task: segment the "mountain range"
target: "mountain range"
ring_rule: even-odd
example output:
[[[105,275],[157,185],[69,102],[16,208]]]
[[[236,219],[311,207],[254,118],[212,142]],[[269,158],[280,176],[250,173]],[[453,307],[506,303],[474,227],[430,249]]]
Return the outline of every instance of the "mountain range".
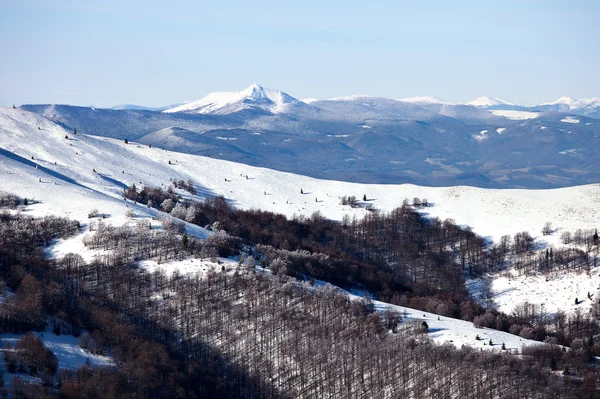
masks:
[[[240,92],[214,92],[198,100],[177,104],[159,107],[150,107],[128,104],[115,106],[110,109],[121,110],[125,109],[136,110],[160,111],[169,113],[180,112],[192,112],[202,114],[228,114],[241,111],[245,109],[260,108],[273,113],[285,112],[290,105],[300,106],[299,102],[310,104],[320,101],[351,101],[363,98],[379,98],[374,96],[358,95],[332,98],[327,100],[321,100],[314,98],[310,98],[298,100],[288,94],[278,90],[267,89],[257,84],[253,84]],[[396,99],[396,101],[423,105],[430,104],[459,105],[467,105],[487,109],[569,112],[580,115],[596,118],[600,118],[600,97],[577,99],[565,96],[561,97],[554,101],[529,106],[504,100],[500,98],[483,96],[463,104],[459,103],[449,102],[439,98],[430,96],[419,96],[413,97]]]
[[[359,95],[322,100],[299,100],[288,94],[254,84],[241,91],[212,93],[196,101],[151,110],[132,105],[113,109],[50,104],[42,105],[22,105],[23,109],[40,114],[68,129],[95,135],[134,141],[174,151],[202,155],[316,177],[364,183],[410,183],[434,186],[467,185],[494,188],[553,188],[600,182],[600,120],[600,105],[598,99],[578,100],[563,98],[551,103],[529,107],[494,98],[483,97],[466,104],[453,104],[431,97],[418,97],[397,100]]]

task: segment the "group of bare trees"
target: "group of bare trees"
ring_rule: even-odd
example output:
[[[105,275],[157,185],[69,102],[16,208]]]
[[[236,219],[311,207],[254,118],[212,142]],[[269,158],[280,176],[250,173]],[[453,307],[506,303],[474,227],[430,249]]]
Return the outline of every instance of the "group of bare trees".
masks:
[[[139,192],[136,186],[133,184],[123,191],[124,197],[135,202],[141,203],[154,208],[160,209],[160,205],[167,200],[169,200],[175,203],[179,200],[179,196],[174,191],[171,185],[166,191],[159,187],[152,187],[144,186]]]
[[[3,208],[13,209],[17,208],[17,206],[21,204],[21,200],[18,196],[0,191],[0,209]]]
[[[172,184],[174,186],[173,187],[181,189],[186,191],[193,195],[195,195],[197,192],[193,183],[191,180],[189,180],[185,181],[181,179],[179,180],[173,180]]]
[[[464,276],[478,277],[484,273],[504,270],[509,265],[524,273],[541,272],[559,269],[588,271],[597,262],[599,245],[595,230],[576,233],[578,241],[587,245],[586,250],[577,247],[536,249],[533,237],[527,232],[520,232],[512,236],[505,236],[494,245],[473,233],[470,229],[457,226],[453,220],[427,219],[414,209],[427,201],[416,201],[412,207],[406,199],[402,206],[388,213],[373,211],[360,220],[347,217],[340,223],[328,220],[317,212],[310,217],[299,217],[289,220],[281,215],[255,210],[245,211],[233,209],[223,197],[214,197],[202,203],[179,200],[171,209],[171,215],[204,226],[219,225],[213,241],[219,242],[219,254],[227,257],[241,248],[240,241],[257,248],[259,259],[276,274],[323,280],[345,288],[364,288],[382,300],[415,308],[473,321],[476,316],[486,316],[486,312],[472,300],[464,288]],[[507,331],[514,325],[513,329],[540,329],[544,333],[528,334],[537,337],[552,330],[510,315],[504,317],[501,323],[483,323],[487,326]],[[568,345],[569,339],[558,334],[561,343]],[[233,248],[234,236],[240,240]],[[223,234],[228,240],[218,238]]]
[[[246,372],[233,378],[220,377],[214,381],[236,397],[433,397],[438,396],[464,398],[499,397],[548,397],[553,394],[565,397],[580,386],[577,380],[567,383],[550,373],[551,363],[538,362],[529,357],[523,358],[430,344],[419,330],[395,329],[388,319],[400,320],[401,316],[392,312],[386,318],[377,314],[368,300],[354,302],[331,286],[305,287],[282,275],[278,278],[271,277],[269,273],[253,273],[247,267],[234,266],[235,270],[226,271],[216,270],[189,276],[166,276],[159,271],[150,275],[143,272],[126,273],[128,282],[121,281],[122,269],[78,276],[70,275],[70,280],[83,280],[89,283],[84,291],[98,299],[108,296],[126,314],[138,320],[146,333],[163,342],[176,342],[178,353],[185,353],[187,360],[204,364],[216,351],[233,364],[239,365]],[[270,249],[269,262],[288,264],[326,260],[324,255]],[[556,359],[554,369],[567,365],[589,380],[587,365],[565,355]],[[224,366],[215,363],[205,370],[210,374],[216,374]],[[486,376],[473,384],[473,374]],[[106,339],[98,338],[100,345],[106,345]],[[95,276],[112,276],[97,280]],[[95,268],[84,264],[83,268]]]
[[[559,270],[580,271],[589,272],[591,268],[597,266],[600,255],[600,242],[596,229],[585,230],[579,229],[574,232],[564,231],[561,235],[561,242],[566,245],[558,248],[550,247],[536,249],[533,238],[526,232],[517,233],[512,240],[510,236],[502,237],[501,243],[496,246],[506,260],[505,264],[509,264],[517,270],[526,274],[530,274],[535,272],[546,273]]]
[[[112,227],[101,223],[83,242],[102,254],[89,263],[74,253],[55,263],[44,258],[40,248],[56,237],[76,233],[78,225],[61,218],[30,219],[20,215],[0,214],[0,268],[4,284],[16,294],[0,308],[0,326],[6,331],[42,330],[47,320],[54,320],[59,331],[78,334],[87,329],[83,344],[95,351],[114,357],[117,367],[97,370],[86,366],[76,371],[58,371],[40,388],[12,387],[14,397],[27,391],[65,397],[237,397],[253,398],[308,397],[504,398],[595,397],[598,371],[589,360],[597,344],[592,337],[599,332],[586,316],[556,320],[565,337],[548,336],[571,344],[571,352],[555,351],[556,345],[522,356],[433,345],[420,327],[406,328],[401,315],[389,311],[379,315],[369,300],[353,301],[332,287],[300,283],[289,276],[328,277],[348,285],[368,287],[381,297],[386,295],[423,309],[466,318],[481,317],[481,324],[510,329],[510,320],[498,313],[485,313],[445,279],[460,284],[465,273],[478,273],[496,264],[494,254],[481,238],[449,221],[426,220],[406,205],[389,214],[372,213],[363,220],[338,224],[318,216],[290,221],[267,212],[232,210],[222,198],[202,204],[183,203],[186,209],[193,209],[193,221],[211,225],[215,233],[204,243],[173,228],[158,230],[136,227]],[[189,256],[215,258],[220,254],[236,254],[253,249],[239,265],[217,265],[203,273],[165,275],[161,270],[151,273],[138,267],[138,259],[179,260]],[[525,330],[539,322],[536,310],[524,309],[520,316]],[[24,312],[36,316],[28,321],[15,319]],[[566,368],[570,373],[558,376],[550,371]],[[255,271],[255,263],[266,267]]]

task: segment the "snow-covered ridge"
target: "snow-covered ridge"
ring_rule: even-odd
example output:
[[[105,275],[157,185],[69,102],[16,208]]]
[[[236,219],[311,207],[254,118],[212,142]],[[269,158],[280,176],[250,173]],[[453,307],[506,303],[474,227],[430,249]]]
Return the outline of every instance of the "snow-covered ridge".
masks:
[[[346,215],[359,218],[367,214],[366,205],[388,212],[401,205],[403,199],[426,198],[430,206],[421,209],[429,217],[450,218],[460,225],[472,227],[474,232],[494,242],[499,242],[502,236],[528,231],[540,246],[561,246],[560,236],[563,231],[589,230],[600,227],[600,184],[545,190],[507,189],[487,189],[465,186],[443,187],[426,187],[409,184],[392,185],[380,184],[362,184],[318,179],[206,157],[169,151],[132,142],[79,134],[75,135],[40,115],[17,109],[0,107],[0,189],[38,202],[23,209],[25,214],[37,217],[52,214],[78,220],[84,225],[89,224],[88,213],[95,208],[106,217],[106,223],[118,225],[161,215],[158,210],[122,199],[123,188],[130,185],[168,188],[173,180],[190,180],[198,192],[196,196],[180,192],[185,197],[199,200],[221,194],[238,209],[263,209],[291,217],[295,215],[311,216],[315,211],[331,219],[340,220]],[[353,196],[362,199],[365,195],[368,201],[360,201],[357,208],[339,204],[341,196]],[[208,233],[198,226],[186,224],[187,234],[204,237]],[[554,233],[545,237],[541,231],[546,222],[551,222]],[[482,140],[496,135],[485,129],[479,132]],[[587,293],[588,287],[582,285],[576,293],[580,298]],[[450,339],[459,342],[459,337],[442,335],[439,342]],[[471,342],[473,333],[466,333],[462,338]],[[71,247],[67,251],[84,252],[82,248]],[[151,223],[157,227],[159,223],[155,220]],[[132,211],[133,219],[126,215]]]
[[[156,216],[155,210],[123,201],[122,190],[131,184],[168,187],[173,179],[191,180],[199,192],[198,199],[222,194],[240,209],[263,209],[286,215],[310,215],[317,210],[330,219],[340,220],[346,215],[361,217],[368,213],[363,206],[370,205],[385,212],[401,205],[403,199],[427,198],[431,205],[425,210],[430,217],[453,218],[458,224],[471,226],[476,233],[495,241],[504,235],[527,231],[538,240],[559,246],[560,230],[595,229],[600,219],[600,184],[545,190],[509,189],[485,189],[465,186],[447,187],[426,187],[409,184],[362,184],[318,179],[201,156],[172,152],[131,142],[79,134],[75,136],[42,116],[18,109],[0,108],[0,184],[2,190],[42,201],[36,212],[68,216],[86,223],[89,210],[94,207],[109,215],[112,223],[125,222],[125,212],[132,207],[138,215]],[[361,198],[365,195],[370,199],[358,208],[340,205],[340,197],[351,195]],[[541,229],[548,220],[559,233],[542,237]]]
[[[59,369],[76,369],[83,366],[88,362],[92,365],[98,367],[109,367],[114,366],[114,362],[111,357],[94,354],[86,350],[81,348],[77,337],[63,334],[57,336],[49,329],[44,332],[35,332],[35,334],[41,338],[45,347],[54,353],[57,357]],[[13,347],[21,337],[22,338],[25,334],[4,333],[0,335],[0,344],[4,345],[9,344]]]
[[[354,101],[364,99],[379,98],[375,96],[366,95],[362,94],[356,94],[354,95],[330,98],[324,101]]]
[[[397,99],[397,101],[402,102],[414,103],[419,104],[436,104],[451,105],[455,105],[455,103],[445,101],[436,97],[426,96],[418,96],[416,97],[411,97],[407,98]]]
[[[129,104],[118,105],[111,108],[117,110],[139,110],[160,111],[168,113],[181,112],[191,112],[203,114],[228,114],[244,108],[238,104],[243,103],[269,104],[264,108],[274,113],[286,111],[286,104],[297,102],[309,104],[322,100],[313,97],[303,98],[299,100],[280,90],[268,89],[257,84],[253,84],[240,92],[213,92],[198,100],[185,102],[161,107],[152,107]],[[468,105],[483,108],[501,107],[506,109],[515,108],[541,108],[554,106],[559,107],[561,111],[590,109],[600,107],[600,97],[583,98],[579,99],[566,96],[561,97],[554,101],[541,103],[536,105],[528,106],[495,97],[482,96],[466,103],[446,101],[434,96],[417,96],[413,97],[399,98],[394,99],[400,102],[419,104]],[[340,96],[329,98],[323,101],[354,101],[369,98],[378,98],[389,99],[385,97],[360,94],[346,96]],[[231,109],[233,105],[238,106]]]
[[[552,102],[543,103],[539,105],[563,105],[567,106],[570,110],[574,110],[591,107],[600,107],[600,97],[596,97],[583,99],[576,99],[569,97],[564,96]]]
[[[524,111],[516,110],[492,110],[491,113],[497,116],[502,116],[508,119],[513,120],[524,120],[537,118],[540,114],[537,112]]]
[[[283,92],[265,88],[257,84],[253,84],[240,92],[217,92],[211,93],[199,100],[186,103],[182,105],[162,111],[166,113],[187,112],[203,114],[220,114],[225,115],[254,107],[262,109],[272,113],[280,113],[286,111],[291,103],[300,103],[300,101]]]
[[[512,103],[499,98],[493,98],[484,96],[476,99],[472,101],[466,103],[466,105],[470,105],[478,107],[488,107],[501,105],[506,106],[515,106],[519,104]]]

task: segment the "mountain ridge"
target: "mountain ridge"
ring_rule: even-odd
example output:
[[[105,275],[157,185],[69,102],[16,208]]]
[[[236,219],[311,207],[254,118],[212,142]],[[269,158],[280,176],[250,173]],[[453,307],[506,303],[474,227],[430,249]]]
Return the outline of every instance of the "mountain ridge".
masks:
[[[247,109],[260,109],[274,114],[284,112],[291,106],[296,105],[305,104],[282,91],[277,90],[267,89],[257,84],[253,84],[243,90],[238,92],[218,92],[210,93],[206,96],[198,100],[186,103],[182,105],[161,111],[167,113],[172,113],[183,112],[204,114],[207,113],[225,115],[241,111]]]

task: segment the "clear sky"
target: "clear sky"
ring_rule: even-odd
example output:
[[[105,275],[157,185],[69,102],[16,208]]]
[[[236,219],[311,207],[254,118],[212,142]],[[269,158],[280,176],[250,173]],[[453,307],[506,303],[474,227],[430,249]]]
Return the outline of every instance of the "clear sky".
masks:
[[[47,103],[106,106],[126,103],[159,106],[197,99],[212,91],[239,91],[253,83],[284,91],[297,98],[326,98],[356,94],[364,94],[395,98],[429,95],[450,101],[465,102],[484,95],[527,104],[551,101],[563,95],[579,98],[600,96],[600,1],[507,0],[499,1],[424,0],[404,1],[311,1],[168,1],[0,0],[0,104]]]

